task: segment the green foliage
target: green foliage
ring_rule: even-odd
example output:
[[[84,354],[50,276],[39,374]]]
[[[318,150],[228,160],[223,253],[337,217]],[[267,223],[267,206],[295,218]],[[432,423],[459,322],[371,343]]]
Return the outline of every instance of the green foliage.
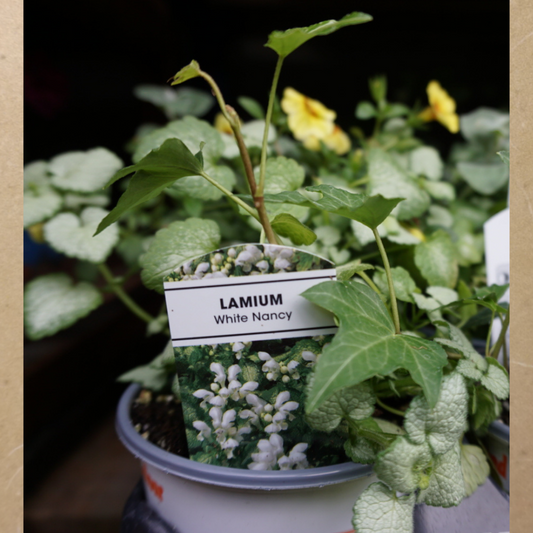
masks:
[[[303,224],[290,214],[286,213],[280,213],[271,222],[273,230],[280,236],[290,238],[295,245],[311,245],[316,239],[316,235],[310,228]]]

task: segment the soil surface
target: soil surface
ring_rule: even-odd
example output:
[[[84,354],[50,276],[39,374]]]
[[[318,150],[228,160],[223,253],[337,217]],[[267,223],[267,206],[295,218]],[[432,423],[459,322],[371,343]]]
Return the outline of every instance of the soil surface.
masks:
[[[137,432],[150,442],[171,453],[188,458],[188,451],[183,416],[181,406],[172,394],[164,395],[154,393],[148,390],[142,390],[132,405],[130,415],[134,426]]]

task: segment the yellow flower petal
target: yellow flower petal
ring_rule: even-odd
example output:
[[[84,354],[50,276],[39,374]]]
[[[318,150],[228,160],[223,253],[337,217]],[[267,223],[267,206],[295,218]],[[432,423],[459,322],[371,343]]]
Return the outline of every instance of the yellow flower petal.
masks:
[[[331,150],[335,151],[337,155],[342,155],[346,153],[350,150],[351,146],[351,142],[349,137],[339,126],[335,125],[332,133],[328,136],[323,139],[323,141]]]
[[[222,113],[218,113],[215,117],[214,126],[219,132],[232,135],[233,133],[232,129],[229,122],[228,121],[224,116]]]
[[[433,80],[427,85],[427,93],[430,106],[424,110],[419,114],[419,118],[425,121],[437,120],[447,128],[451,132],[456,134],[459,130],[459,116],[455,113],[456,107],[455,100],[449,96],[447,92],[443,89],[437,81]]]

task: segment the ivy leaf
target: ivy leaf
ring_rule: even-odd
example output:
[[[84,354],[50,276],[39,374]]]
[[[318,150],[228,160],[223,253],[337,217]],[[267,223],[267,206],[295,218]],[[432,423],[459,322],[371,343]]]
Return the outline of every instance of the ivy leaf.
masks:
[[[374,411],[374,406],[376,399],[371,386],[367,383],[363,383],[350,387],[346,387],[335,393],[318,408],[306,416],[306,420],[311,428],[322,431],[330,432],[336,428],[344,418],[349,418],[355,420],[362,420],[371,416]]]
[[[182,83],[190,79],[200,76],[200,67],[197,61],[192,60],[190,64],[184,67],[173,76],[173,81],[170,85],[177,85]]]
[[[378,148],[374,148],[369,151],[368,156],[368,174],[370,179],[367,190],[368,194],[373,195],[379,194],[386,198],[405,198],[392,213],[399,220],[409,219],[422,215],[428,208],[430,204],[430,199],[428,193],[419,186],[417,181],[407,174],[407,172],[399,166],[389,154]]]
[[[463,499],[466,495],[461,463],[461,452],[458,440],[449,451],[442,455],[435,457],[432,471],[427,489],[420,491],[418,499],[418,503],[424,502],[428,505],[434,506],[445,507],[457,506]]]
[[[360,496],[354,506],[354,515],[352,524],[357,533],[413,533],[413,513],[415,501],[415,495],[411,494],[403,496],[398,496],[383,483],[379,482],[370,485]]]
[[[292,215],[287,213],[280,213],[271,222],[272,229],[280,236],[290,238],[294,245],[311,245],[316,239],[316,234],[307,226],[302,223]]]
[[[81,213],[79,217],[72,213],[61,213],[46,223],[44,227],[44,236],[48,243],[56,250],[68,256],[94,263],[101,263],[109,256],[119,239],[119,229],[117,225],[112,225],[103,233],[95,237],[93,236],[98,225],[109,212],[97,207],[87,207]]]
[[[457,171],[475,191],[485,195],[491,195],[504,186],[508,182],[509,176],[509,166],[502,162],[491,164],[487,164],[465,161],[457,163]]]
[[[56,273],[39,277],[28,283],[25,288],[24,299],[24,310],[25,332],[29,339],[35,340],[52,335],[62,329],[69,327],[103,303],[102,295],[93,285],[83,282],[74,285],[72,280],[66,273]]]
[[[48,169],[51,174],[51,183],[57,188],[62,190],[83,193],[95,192],[101,189],[106,183],[123,165],[123,161],[113,153],[104,148],[97,148],[84,152],[78,151],[65,153],[55,157],[50,161]]]
[[[490,472],[490,468],[485,455],[480,447],[473,445],[466,445],[460,444],[461,454],[461,465],[463,477],[465,485],[465,496],[468,497],[480,486],[484,484]]]
[[[218,247],[220,240],[220,234],[218,226],[214,221],[195,218],[190,218],[184,221],[173,222],[169,226],[158,231],[150,244],[148,251],[140,257],[139,262],[142,268],[141,275],[142,280],[147,287],[163,293],[163,279],[178,266],[188,259],[210,252]]]
[[[201,164],[180,139],[168,139],[159,148],[152,151],[136,164],[125,168],[115,174],[107,186],[130,174],[135,173],[126,190],[119,200],[116,207],[105,217],[99,225],[95,234],[97,235],[111,224],[116,221],[127,211],[159,195],[165,188],[170,186],[178,179],[188,176],[199,175],[202,170]]]
[[[408,335],[396,334],[392,319],[383,303],[374,291],[365,285],[351,281],[332,281],[318,284],[301,294],[310,301],[334,313],[339,321],[339,329],[331,343],[324,350],[315,368],[315,379],[307,401],[306,409],[308,414],[326,401],[328,397],[342,388],[358,384],[375,375],[387,375],[401,367],[408,370],[413,378],[422,388],[431,406],[435,405],[439,392],[443,366],[447,363],[446,353],[439,345],[431,341]]]
[[[271,33],[265,46],[274,50],[281,58],[285,58],[292,52],[313,37],[327,35],[336,31],[345,26],[354,25],[364,23],[372,20],[371,16],[364,13],[354,12],[337,21],[331,20],[322,22],[306,27],[293,28],[285,31],[275,31]]]
[[[433,408],[430,408],[425,398],[419,394],[412,400],[410,406],[405,415],[404,427],[410,440],[416,444],[428,443],[433,454],[442,455],[451,449],[458,440],[463,432],[467,416],[468,404],[468,394],[464,378],[457,371],[443,378],[438,400]]]
[[[458,265],[453,244],[448,234],[442,230],[438,230],[423,242],[419,243],[415,248],[414,260],[416,265],[423,277],[427,280],[430,285],[453,288],[456,285],[458,276]]]

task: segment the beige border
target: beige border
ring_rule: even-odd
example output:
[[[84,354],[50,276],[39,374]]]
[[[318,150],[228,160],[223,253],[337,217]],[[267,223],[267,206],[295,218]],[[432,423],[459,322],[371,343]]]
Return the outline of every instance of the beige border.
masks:
[[[511,299],[512,318],[511,325],[511,448],[510,453],[511,509],[511,533],[530,533],[533,522],[533,507],[530,502],[533,491],[533,463],[531,459],[531,412],[533,404],[533,330],[531,322],[533,306],[533,286],[530,282],[533,263],[533,101],[533,5],[531,0],[510,0],[511,16],[511,86],[510,99],[511,121],[511,277],[513,284]]]
[[[22,313],[22,197],[23,183],[22,172],[23,156],[22,139],[22,20],[23,0],[0,1],[0,181],[1,185],[0,204],[0,273],[0,323],[2,327],[0,348],[0,532],[22,532],[23,487],[22,466],[23,453],[22,446],[23,435],[22,414],[22,379],[23,375],[22,352],[23,346]]]

